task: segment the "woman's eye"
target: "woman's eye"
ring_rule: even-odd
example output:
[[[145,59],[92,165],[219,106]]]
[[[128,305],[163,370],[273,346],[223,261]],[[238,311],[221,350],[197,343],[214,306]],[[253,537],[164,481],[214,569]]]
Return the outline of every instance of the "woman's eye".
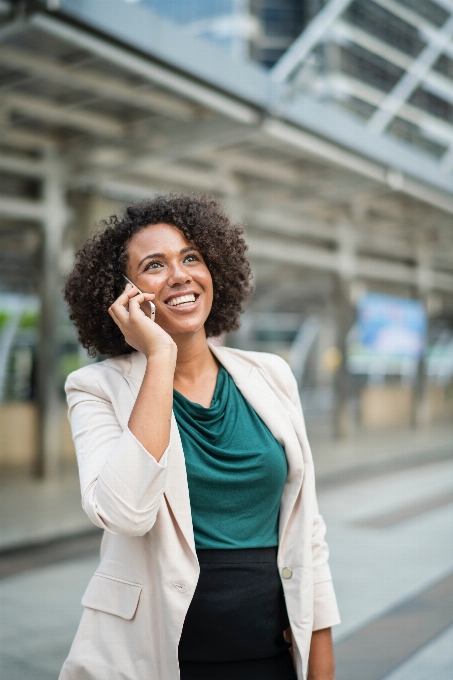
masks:
[[[194,261],[198,261],[197,255],[191,254],[187,256],[184,261],[187,262]]]
[[[160,262],[154,261],[152,261],[146,265],[145,270],[146,272],[146,270],[158,268],[162,266]]]

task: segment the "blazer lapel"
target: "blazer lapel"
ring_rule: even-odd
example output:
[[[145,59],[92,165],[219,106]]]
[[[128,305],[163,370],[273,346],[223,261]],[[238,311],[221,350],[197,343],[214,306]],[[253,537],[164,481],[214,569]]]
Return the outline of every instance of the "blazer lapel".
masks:
[[[170,436],[170,448],[168,454],[168,474],[164,494],[171,508],[173,514],[191,550],[196,555],[189,493],[184,455],[178,427],[173,413],[172,412]],[[141,387],[146,367],[146,360],[143,354],[136,352],[131,355],[131,369],[127,379],[132,391],[135,400]]]
[[[284,447],[288,465],[288,473],[287,480],[283,494],[280,515],[280,541],[283,534],[293,507],[296,501],[302,484],[304,468],[301,446],[292,421],[294,417],[294,408],[290,402],[284,404],[277,393],[265,379],[257,366],[240,359],[227,349],[209,345],[211,350],[218,360],[230,374],[238,388],[275,437]]]

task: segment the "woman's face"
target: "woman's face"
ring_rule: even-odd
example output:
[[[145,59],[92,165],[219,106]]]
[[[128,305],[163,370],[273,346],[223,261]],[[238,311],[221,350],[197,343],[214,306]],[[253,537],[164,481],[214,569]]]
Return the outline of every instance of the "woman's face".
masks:
[[[213,287],[211,275],[200,253],[195,246],[187,241],[181,231],[173,225],[162,223],[148,226],[133,236],[128,246],[128,255],[127,276],[142,292],[155,293],[156,321],[170,336],[195,333],[203,327],[212,307],[213,295]]]

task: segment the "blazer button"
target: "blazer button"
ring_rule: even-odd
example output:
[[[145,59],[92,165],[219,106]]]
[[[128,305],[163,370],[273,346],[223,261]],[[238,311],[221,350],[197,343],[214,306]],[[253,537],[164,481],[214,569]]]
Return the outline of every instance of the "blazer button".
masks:
[[[292,570],[288,567],[284,567],[282,570],[282,576],[286,579],[290,579],[292,576]]]

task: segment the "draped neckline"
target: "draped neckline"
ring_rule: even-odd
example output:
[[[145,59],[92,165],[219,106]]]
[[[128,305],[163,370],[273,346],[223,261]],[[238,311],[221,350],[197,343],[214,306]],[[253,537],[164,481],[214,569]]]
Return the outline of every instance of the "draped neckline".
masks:
[[[174,394],[174,398],[179,406],[183,408],[190,420],[198,423],[205,422],[209,422],[210,426],[215,426],[216,422],[220,423],[225,413],[228,399],[228,391],[225,387],[228,380],[228,374],[225,368],[220,364],[216,380],[216,384],[213,396],[209,407],[205,407],[198,403],[190,400],[181,393],[175,389],[173,390]]]

